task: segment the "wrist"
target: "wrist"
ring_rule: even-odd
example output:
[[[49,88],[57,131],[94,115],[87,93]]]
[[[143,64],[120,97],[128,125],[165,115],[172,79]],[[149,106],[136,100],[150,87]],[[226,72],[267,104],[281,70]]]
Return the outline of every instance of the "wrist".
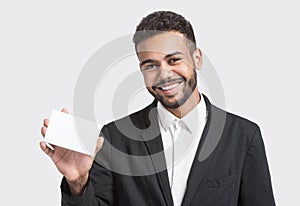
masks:
[[[77,196],[82,195],[88,180],[89,175],[87,174],[75,180],[68,180],[66,177],[66,180],[69,186],[71,194],[74,196]]]

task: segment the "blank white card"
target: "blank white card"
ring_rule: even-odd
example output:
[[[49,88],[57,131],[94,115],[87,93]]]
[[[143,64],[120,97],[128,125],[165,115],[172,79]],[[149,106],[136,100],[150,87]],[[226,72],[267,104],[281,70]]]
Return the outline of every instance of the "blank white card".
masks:
[[[91,121],[87,120],[68,114],[55,110],[53,110],[50,118],[49,123],[46,134],[44,140],[47,144],[48,143],[65,148],[85,154],[89,155],[93,155],[95,150],[96,146],[97,139],[100,133],[101,125]]]

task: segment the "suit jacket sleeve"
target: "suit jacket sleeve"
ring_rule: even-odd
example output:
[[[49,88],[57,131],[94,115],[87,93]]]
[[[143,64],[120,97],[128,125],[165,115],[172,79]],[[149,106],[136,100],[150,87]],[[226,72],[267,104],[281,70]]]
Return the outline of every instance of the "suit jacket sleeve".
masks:
[[[248,149],[247,154],[242,172],[240,189],[239,202],[238,206],[258,206],[262,205],[267,206],[271,206],[275,205],[275,203],[272,190],[271,181],[267,160],[265,152],[264,144],[262,138],[261,133],[258,127],[252,139],[252,141]]]
[[[62,198],[62,206],[107,206],[113,204],[113,181],[112,172],[108,169],[98,163],[99,162],[95,160],[89,174],[89,179],[86,187],[83,194],[79,196],[72,196],[69,188],[65,178],[64,177],[61,184]],[[97,154],[96,159],[102,161],[108,162],[109,155],[109,151],[104,151],[106,150],[105,145],[105,141],[108,141],[109,135],[108,130],[104,126],[100,135],[104,136],[105,140],[101,151]]]

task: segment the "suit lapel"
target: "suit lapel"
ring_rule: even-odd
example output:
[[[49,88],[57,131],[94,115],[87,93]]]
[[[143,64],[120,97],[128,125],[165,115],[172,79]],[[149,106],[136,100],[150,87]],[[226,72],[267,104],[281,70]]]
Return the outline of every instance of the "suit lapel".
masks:
[[[170,187],[169,182],[166,164],[165,157],[163,149],[163,145],[161,137],[160,130],[157,117],[157,109],[156,107],[152,107],[150,111],[147,115],[149,118],[148,126],[145,130],[141,135],[144,141],[143,141],[147,149],[150,156],[155,169],[155,174],[159,183],[160,187],[166,203],[166,205],[172,206],[173,204],[172,196]]]
[[[206,173],[214,154],[213,152],[221,137],[225,125],[226,113],[211,104],[207,97],[203,95],[207,108],[208,115],[207,116],[207,121],[203,131],[199,145],[195,156],[189,176],[185,193],[182,204],[184,206],[189,206],[194,196]],[[166,168],[165,156],[163,150],[163,146],[157,116],[156,100],[154,101],[143,116],[146,117],[145,123],[146,129],[141,134],[144,143],[150,156],[155,169],[157,178],[167,206],[168,205],[173,206],[173,201]]]
[[[213,106],[205,95],[203,95],[204,99],[206,103],[208,115],[207,116],[207,121],[203,131],[199,145],[195,156],[189,176],[185,193],[182,204],[184,206],[188,206],[192,200],[194,196],[206,173],[214,154],[213,152],[219,141],[225,124],[226,113],[220,110]]]

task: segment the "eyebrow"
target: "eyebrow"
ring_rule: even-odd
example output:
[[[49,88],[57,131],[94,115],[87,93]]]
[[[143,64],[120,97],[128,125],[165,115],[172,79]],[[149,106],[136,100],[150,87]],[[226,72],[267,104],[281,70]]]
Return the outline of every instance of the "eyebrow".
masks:
[[[140,64],[140,66],[142,66],[148,63],[156,63],[159,61],[152,59],[145,59],[147,60],[143,60]]]
[[[142,60],[144,61],[140,62],[140,66],[143,66],[144,64],[151,63],[156,63],[159,61],[152,59],[145,59],[147,60]],[[168,54],[163,58],[166,59],[167,59],[175,55],[183,55],[183,53],[178,51],[174,52],[170,54]]]
[[[175,55],[183,55],[183,53],[178,51],[173,53],[172,53],[165,56],[164,59],[170,58],[171,57]]]

